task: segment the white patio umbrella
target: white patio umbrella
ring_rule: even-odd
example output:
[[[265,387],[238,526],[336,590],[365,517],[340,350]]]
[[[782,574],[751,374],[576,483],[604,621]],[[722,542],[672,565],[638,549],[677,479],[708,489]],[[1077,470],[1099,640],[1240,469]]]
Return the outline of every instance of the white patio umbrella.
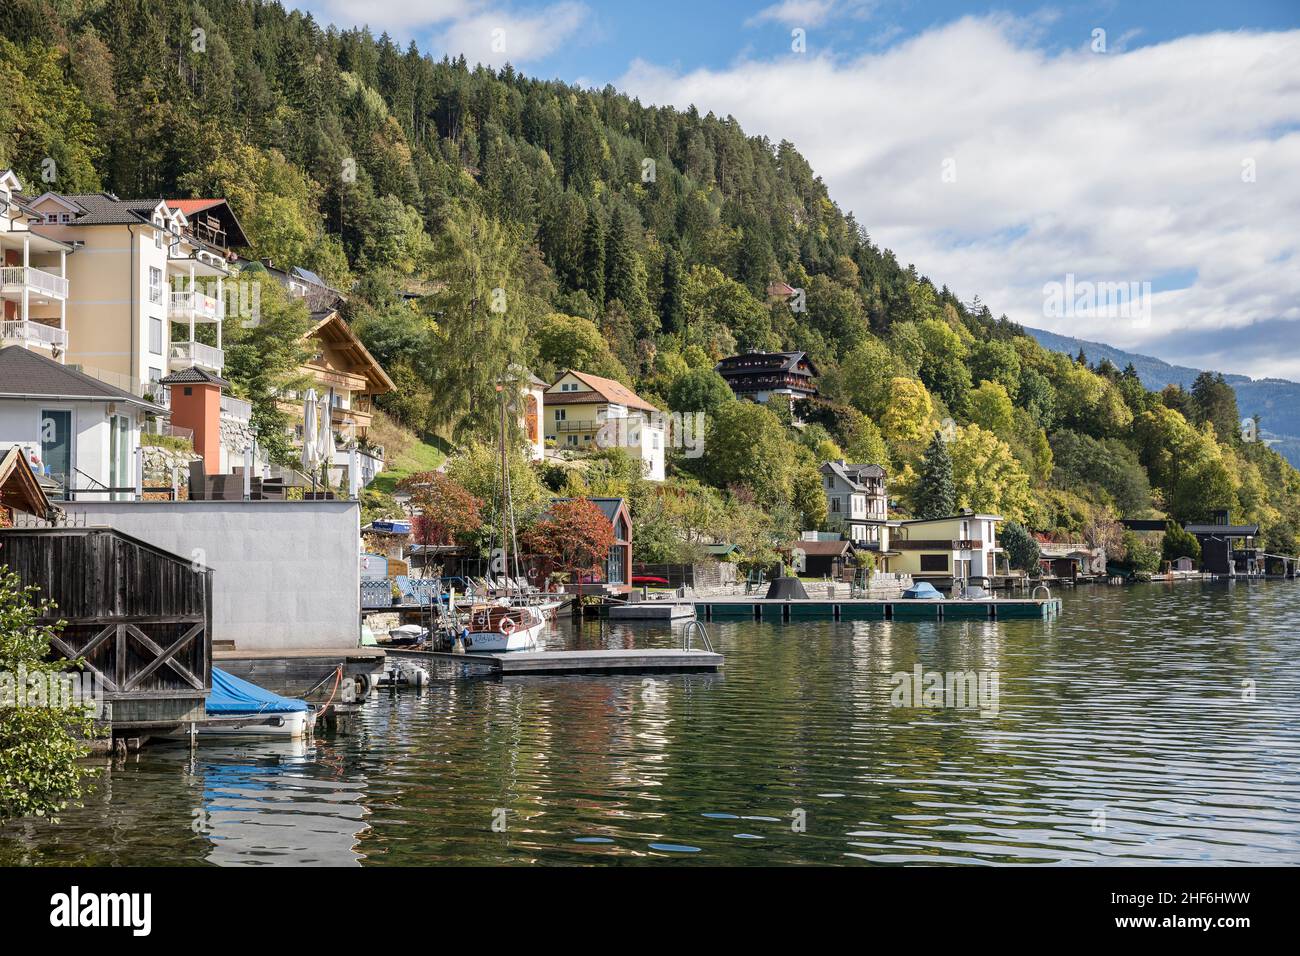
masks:
[[[322,404],[322,409],[320,417],[318,440],[318,453],[320,460],[327,468],[333,465],[336,450],[336,446],[332,424],[332,409],[327,399]]]
[[[312,477],[314,482],[320,460],[319,454],[317,414],[317,396],[313,387],[307,391],[304,401],[304,411],[302,457],[302,464],[304,472]]]

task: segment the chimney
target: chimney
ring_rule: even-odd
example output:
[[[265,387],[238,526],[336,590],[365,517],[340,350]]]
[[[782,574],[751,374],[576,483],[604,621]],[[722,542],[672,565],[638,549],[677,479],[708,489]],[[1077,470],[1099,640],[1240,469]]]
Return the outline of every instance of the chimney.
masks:
[[[174,426],[193,430],[193,449],[203,458],[204,470],[209,474],[221,474],[220,455],[221,448],[220,435],[221,394],[226,381],[195,366],[164,377],[160,382],[170,387],[171,422]]]

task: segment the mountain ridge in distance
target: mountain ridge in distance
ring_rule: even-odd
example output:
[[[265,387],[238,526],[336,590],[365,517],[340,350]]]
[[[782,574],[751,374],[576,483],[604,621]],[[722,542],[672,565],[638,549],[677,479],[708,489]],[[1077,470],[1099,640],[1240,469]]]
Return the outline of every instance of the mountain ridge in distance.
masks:
[[[1224,379],[1233,387],[1242,417],[1260,415],[1261,432],[1271,446],[1295,466],[1300,467],[1300,383],[1274,378],[1253,379],[1237,373],[1224,373]],[[1145,387],[1157,391],[1169,384],[1178,384],[1188,390],[1202,369],[1172,364],[1155,357],[1126,351],[1102,343],[1080,339],[1026,326],[1023,330],[1049,350],[1075,355],[1082,349],[1089,362],[1094,364],[1105,357],[1122,370],[1131,361]]]

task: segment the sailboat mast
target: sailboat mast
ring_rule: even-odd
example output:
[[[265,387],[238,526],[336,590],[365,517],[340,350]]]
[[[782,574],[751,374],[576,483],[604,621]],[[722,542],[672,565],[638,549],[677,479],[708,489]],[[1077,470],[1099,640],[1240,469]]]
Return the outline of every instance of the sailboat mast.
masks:
[[[503,570],[507,580],[506,592],[509,597],[512,587],[509,574],[510,566],[510,551],[509,530],[512,523],[512,504],[510,494],[508,464],[506,449],[506,414],[504,386],[498,385],[500,423],[499,421],[499,448],[502,471],[502,504],[501,519]]]

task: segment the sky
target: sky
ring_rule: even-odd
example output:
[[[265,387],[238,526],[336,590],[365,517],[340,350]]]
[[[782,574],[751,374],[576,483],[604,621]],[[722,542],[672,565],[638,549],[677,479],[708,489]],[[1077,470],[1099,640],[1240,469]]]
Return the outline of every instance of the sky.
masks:
[[[1103,342],[1181,364],[1251,375],[1300,379],[1300,2],[1164,2],[960,3],[947,0],[655,0],[406,0],[302,0],[294,5],[338,26],[366,25],[438,56],[446,53],[584,86],[612,85],[648,104],[669,104],[734,116],[748,134],[791,140],[825,182],[834,201],[867,229],[873,240],[968,302],[975,298],[1024,325]]]

